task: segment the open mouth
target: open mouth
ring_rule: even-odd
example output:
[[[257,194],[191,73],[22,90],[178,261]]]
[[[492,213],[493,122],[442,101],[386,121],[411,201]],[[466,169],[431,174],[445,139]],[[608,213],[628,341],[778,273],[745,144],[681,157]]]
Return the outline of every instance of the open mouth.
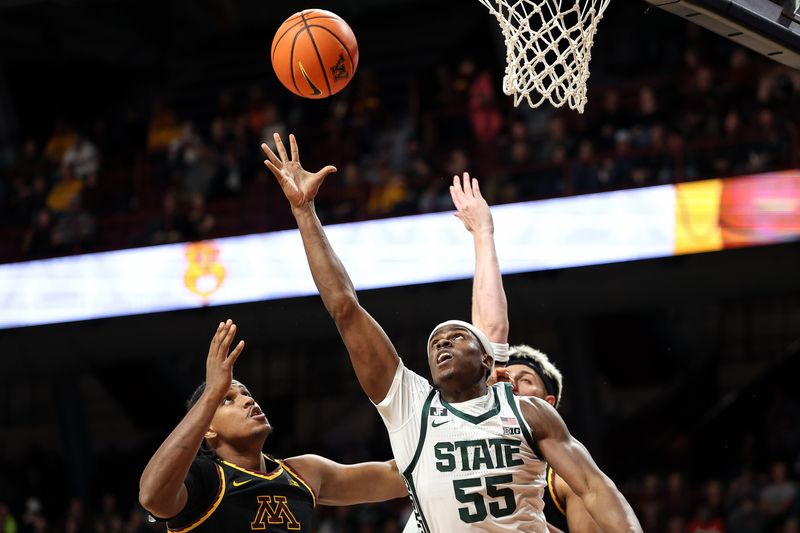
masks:
[[[438,366],[453,358],[453,356],[449,351],[443,350],[439,352],[438,351],[436,358],[436,362],[437,366]]]
[[[255,407],[252,407],[248,416],[251,418],[259,419],[260,420],[266,420],[266,417],[258,406],[253,406]]]

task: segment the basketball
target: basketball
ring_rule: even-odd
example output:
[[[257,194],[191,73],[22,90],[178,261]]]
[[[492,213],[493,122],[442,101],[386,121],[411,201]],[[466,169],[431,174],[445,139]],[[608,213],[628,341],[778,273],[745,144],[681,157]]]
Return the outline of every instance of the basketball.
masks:
[[[274,37],[271,49],[271,61],[277,77],[285,87],[298,96],[315,99],[325,98],[333,95],[345,88],[352,78],[357,67],[359,54],[357,42],[353,31],[343,19],[332,12],[316,9],[311,9],[299,12],[289,17],[280,27]]]

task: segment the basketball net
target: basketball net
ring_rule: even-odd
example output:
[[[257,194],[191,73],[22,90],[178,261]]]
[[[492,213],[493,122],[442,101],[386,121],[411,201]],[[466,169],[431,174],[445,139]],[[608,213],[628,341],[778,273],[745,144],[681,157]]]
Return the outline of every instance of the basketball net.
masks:
[[[514,97],[514,107],[518,106],[524,98],[533,109],[548,101],[557,108],[567,103],[570,108],[582,113],[587,99],[586,84],[590,74],[589,67],[594,36],[598,25],[610,0],[479,0],[498,19],[506,45],[507,61],[503,83],[503,93]]]

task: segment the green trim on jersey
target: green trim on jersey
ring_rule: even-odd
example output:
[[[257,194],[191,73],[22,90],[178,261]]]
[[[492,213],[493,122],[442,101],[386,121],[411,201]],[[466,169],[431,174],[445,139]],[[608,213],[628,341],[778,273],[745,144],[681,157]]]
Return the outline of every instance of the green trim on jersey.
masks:
[[[411,462],[402,474],[406,482],[416,513],[421,520],[421,525],[423,529],[423,533],[428,533],[430,530],[417,497],[412,475],[414,469],[421,455],[426,437],[428,425],[428,420],[430,412],[430,406],[434,397],[437,392],[436,389],[432,389],[427,397],[422,410],[420,435],[415,454]]]
[[[474,416],[460,411],[443,399],[440,394],[440,400],[444,406],[456,416],[466,421],[476,425],[490,418],[499,414],[501,406],[498,397],[497,390],[492,386],[492,391],[494,395],[495,406],[490,410],[478,416]]]
[[[531,449],[537,456],[537,459],[541,459],[539,449],[535,444],[531,435],[528,429],[528,426],[521,414],[517,404],[515,398],[511,384],[505,383],[503,384],[506,394],[506,398],[519,424],[523,435]]]
[[[422,511],[421,504],[418,503],[419,501],[413,481],[410,475],[407,477],[405,477],[407,487],[411,496],[412,502],[415,510],[415,514],[422,520],[420,525],[418,521],[418,525],[422,527],[422,533],[429,533],[430,529],[428,525],[424,515]]]

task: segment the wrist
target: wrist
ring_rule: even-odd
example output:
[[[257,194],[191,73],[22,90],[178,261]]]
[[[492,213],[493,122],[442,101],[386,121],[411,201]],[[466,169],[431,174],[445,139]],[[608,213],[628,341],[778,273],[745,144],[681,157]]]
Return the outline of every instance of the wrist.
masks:
[[[205,406],[211,406],[215,409],[218,404],[224,399],[229,389],[220,390],[216,390],[207,386],[196,403]]]
[[[315,208],[313,200],[312,201],[306,202],[299,206],[292,206],[292,213],[295,218],[305,217],[311,215],[315,212]]]
[[[481,228],[473,230],[473,235],[475,240],[493,240],[493,227],[489,227],[487,228]]]

